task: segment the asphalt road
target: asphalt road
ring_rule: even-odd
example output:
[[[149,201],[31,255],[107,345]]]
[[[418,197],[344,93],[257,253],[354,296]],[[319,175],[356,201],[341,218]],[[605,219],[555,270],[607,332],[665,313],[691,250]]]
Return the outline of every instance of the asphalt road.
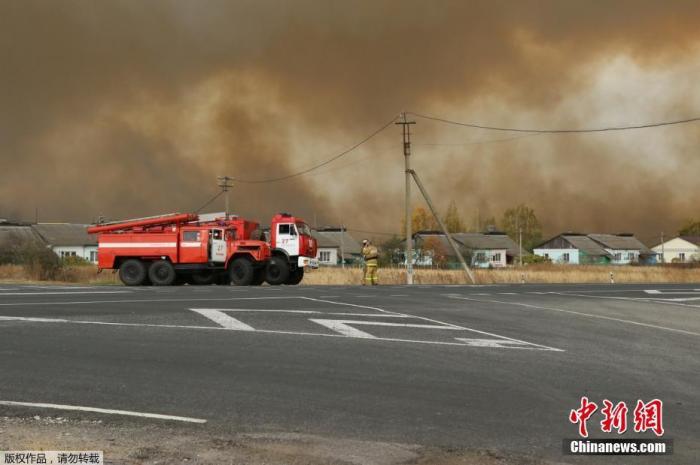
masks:
[[[509,451],[575,463],[700,463],[700,284],[671,285],[560,285],[365,287],[310,286],[242,288],[221,286],[153,288],[34,286],[0,285],[0,401],[62,404],[163,414],[206,420],[205,428],[227,431],[290,431],[352,438]],[[568,421],[569,410],[578,408],[582,395],[602,406],[602,400],[625,401],[630,408],[628,438],[655,438],[653,432],[632,432],[632,412],[637,400],[662,399],[664,437],[674,439],[674,455],[654,458],[581,458],[562,455],[562,440],[577,437],[577,426]],[[618,435],[601,433],[598,411],[588,423],[591,437],[612,438]],[[34,407],[0,405],[0,415],[22,415]]]

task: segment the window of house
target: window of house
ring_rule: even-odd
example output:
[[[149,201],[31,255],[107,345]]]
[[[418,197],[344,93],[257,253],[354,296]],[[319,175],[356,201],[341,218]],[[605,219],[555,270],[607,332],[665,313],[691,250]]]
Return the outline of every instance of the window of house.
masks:
[[[634,252],[628,252],[627,257],[628,260],[633,261],[634,261],[635,257],[635,256]]]
[[[90,261],[92,262],[96,262],[97,260],[97,252],[95,251],[90,251]]]
[[[483,252],[478,252],[476,255],[476,262],[485,262],[486,260],[486,254]]]
[[[319,261],[324,262],[330,262],[330,251],[320,251],[319,254]]]
[[[545,259],[549,259],[549,255],[548,253],[544,253],[543,256]]]
[[[501,260],[501,253],[496,253],[492,255],[491,260],[493,262],[500,262]]]
[[[614,254],[614,260],[619,261],[622,259],[622,253],[618,253],[620,252]]]
[[[562,256],[562,261],[566,263],[568,263],[570,260],[570,254],[568,253],[563,253]]]
[[[199,242],[200,240],[200,233],[197,231],[187,231],[183,232],[183,241],[188,242]]]
[[[685,254],[686,253],[682,252],[678,254],[678,259],[681,261],[685,261]]]

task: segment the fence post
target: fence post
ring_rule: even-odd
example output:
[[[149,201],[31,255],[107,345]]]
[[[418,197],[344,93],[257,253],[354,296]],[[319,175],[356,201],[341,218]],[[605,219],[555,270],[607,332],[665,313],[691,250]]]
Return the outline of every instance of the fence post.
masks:
[[[610,273],[610,284],[615,284],[614,277],[614,275],[612,271]]]

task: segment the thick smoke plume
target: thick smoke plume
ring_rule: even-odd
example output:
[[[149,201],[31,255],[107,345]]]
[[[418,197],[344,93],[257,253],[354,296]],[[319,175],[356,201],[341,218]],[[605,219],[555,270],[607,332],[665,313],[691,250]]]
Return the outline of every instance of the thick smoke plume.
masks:
[[[488,124],[528,127],[589,127],[672,119],[700,115],[700,99],[694,86],[700,71],[700,4],[696,1],[472,1],[468,2],[326,1],[177,1],[47,1],[0,2],[0,104],[0,216],[31,220],[37,207],[43,221],[89,221],[100,215],[119,218],[195,209],[216,193],[216,175],[225,174],[247,179],[272,178],[303,169],[344,150],[404,109]],[[417,120],[413,162],[442,208],[453,198],[469,222],[474,214],[499,216],[504,208],[523,202],[535,208],[549,234],[562,230],[635,231],[643,238],[674,229],[686,217],[698,215],[699,124],[606,135],[533,136],[515,139],[512,134],[472,130]],[[402,214],[403,163],[399,128],[392,126],[359,150],[310,175],[270,184],[236,184],[232,196],[235,212],[264,221],[275,211],[287,210],[304,215],[310,222],[343,224],[371,231],[397,231]],[[222,209],[219,200],[207,209]]]

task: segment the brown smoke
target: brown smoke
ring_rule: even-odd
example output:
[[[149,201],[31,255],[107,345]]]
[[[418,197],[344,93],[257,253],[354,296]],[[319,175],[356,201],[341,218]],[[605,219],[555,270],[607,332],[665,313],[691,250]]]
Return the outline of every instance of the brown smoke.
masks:
[[[700,70],[700,4],[695,1],[475,1],[465,2],[369,1],[347,2],[325,1],[180,1],[46,2],[30,1],[0,3],[0,215],[30,219],[37,206],[44,221],[89,221],[100,214],[117,218],[196,209],[216,192],[215,175],[227,174],[250,179],[277,177],[315,164],[353,144],[404,109],[493,124],[535,127],[581,127],[671,119],[700,114],[700,101],[688,93]],[[483,144],[473,142],[513,136],[417,121],[413,162],[442,209],[454,198],[465,217],[499,215],[505,208],[523,201],[534,207],[550,234],[560,230],[635,231],[642,237],[673,229],[686,217],[697,215],[699,125],[638,131],[624,135],[540,136]],[[265,221],[274,211],[289,210],[326,224],[342,222],[359,229],[398,231],[402,210],[403,172],[399,130],[393,126],[361,149],[311,175],[271,184],[238,184],[232,193],[235,212]],[[635,77],[614,75],[616,94],[595,105],[601,73],[622,58],[643,75],[668,70],[667,85],[652,94],[627,82]],[[420,143],[472,144],[432,146]],[[222,208],[219,200],[207,210]]]

